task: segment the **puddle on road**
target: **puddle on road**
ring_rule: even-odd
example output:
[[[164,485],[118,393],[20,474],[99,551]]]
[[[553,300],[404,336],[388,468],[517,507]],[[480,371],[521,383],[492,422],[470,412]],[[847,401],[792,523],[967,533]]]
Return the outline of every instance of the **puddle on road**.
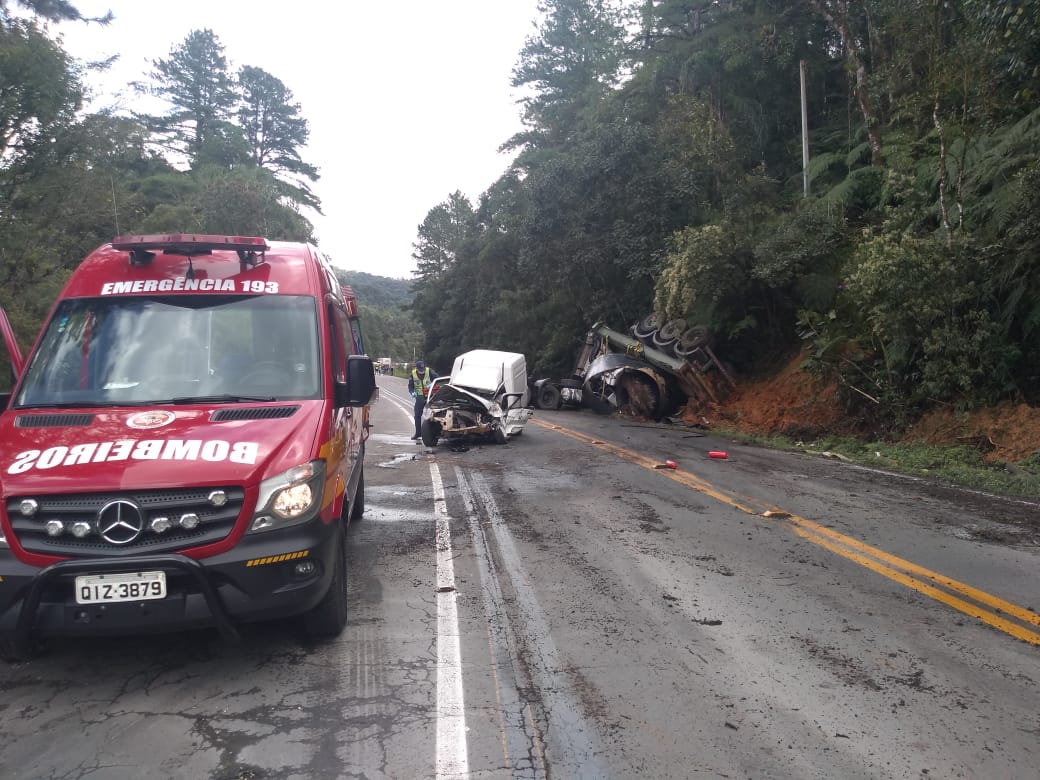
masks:
[[[418,453],[400,453],[402,454],[395,455],[392,460],[377,464],[378,467],[385,468],[392,468],[402,463],[420,459],[422,454]]]

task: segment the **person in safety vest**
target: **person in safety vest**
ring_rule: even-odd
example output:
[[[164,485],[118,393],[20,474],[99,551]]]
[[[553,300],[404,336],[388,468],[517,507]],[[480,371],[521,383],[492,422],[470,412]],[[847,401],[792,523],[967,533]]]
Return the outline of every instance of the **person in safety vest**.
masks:
[[[411,440],[417,440],[421,438],[421,420],[428,396],[430,383],[440,375],[428,368],[423,360],[418,360],[410,375],[408,382],[408,389],[415,400],[414,407],[414,414],[415,432]]]

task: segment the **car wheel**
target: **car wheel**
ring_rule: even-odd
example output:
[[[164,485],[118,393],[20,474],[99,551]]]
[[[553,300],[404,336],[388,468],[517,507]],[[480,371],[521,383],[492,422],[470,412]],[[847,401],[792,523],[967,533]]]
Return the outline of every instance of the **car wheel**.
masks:
[[[493,437],[496,444],[503,445],[507,443],[508,438],[504,428],[501,426],[496,426],[493,432]]]
[[[342,530],[337,533],[336,550],[333,562],[333,576],[328,590],[320,602],[310,611],[304,615],[304,626],[307,636],[314,639],[333,638],[341,633],[347,622],[347,569],[344,534]]]
[[[351,522],[356,522],[361,520],[364,514],[365,508],[365,483],[363,466],[357,486],[353,506],[349,518]]]
[[[428,419],[421,423],[421,440],[425,446],[432,448],[437,445],[439,436],[439,426]]]

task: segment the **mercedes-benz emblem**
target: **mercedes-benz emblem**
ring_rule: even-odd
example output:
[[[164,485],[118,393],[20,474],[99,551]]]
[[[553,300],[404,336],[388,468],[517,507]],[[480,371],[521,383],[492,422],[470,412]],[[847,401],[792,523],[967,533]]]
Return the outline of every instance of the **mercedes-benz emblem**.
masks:
[[[134,503],[123,500],[116,500],[107,504],[98,512],[96,524],[99,534],[108,542],[117,545],[125,545],[135,540],[142,532],[144,528],[144,516],[139,506]]]

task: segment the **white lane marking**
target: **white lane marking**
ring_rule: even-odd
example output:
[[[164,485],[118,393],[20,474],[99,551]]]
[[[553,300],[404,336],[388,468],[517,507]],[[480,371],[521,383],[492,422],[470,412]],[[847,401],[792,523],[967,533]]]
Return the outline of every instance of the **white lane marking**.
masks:
[[[450,532],[450,523],[441,475],[435,462],[430,462],[430,469],[436,519],[437,579],[436,597],[437,611],[437,681],[436,704],[437,717],[435,759],[436,778],[469,778],[459,633],[453,561]]]
[[[529,703],[520,699],[519,690],[533,687],[532,681],[522,668],[518,669],[515,659],[520,657],[514,630],[510,622],[496,564],[481,525],[477,504],[463,469],[456,465],[454,469],[458,486],[466,511],[471,535],[474,545],[488,632],[488,640],[491,657],[491,668],[499,710],[498,721],[505,765],[510,767],[512,777],[539,780],[548,776],[540,727]]]
[[[410,421],[414,421],[414,399],[402,397],[386,391],[386,388],[380,388],[381,395],[381,399],[385,399],[389,401],[406,415]]]

